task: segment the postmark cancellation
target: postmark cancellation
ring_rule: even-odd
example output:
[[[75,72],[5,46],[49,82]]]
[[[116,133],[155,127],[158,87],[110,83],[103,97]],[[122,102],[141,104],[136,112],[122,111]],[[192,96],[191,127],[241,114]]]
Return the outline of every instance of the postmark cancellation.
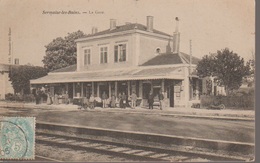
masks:
[[[35,158],[35,117],[0,117],[0,160],[13,159],[30,160]]]

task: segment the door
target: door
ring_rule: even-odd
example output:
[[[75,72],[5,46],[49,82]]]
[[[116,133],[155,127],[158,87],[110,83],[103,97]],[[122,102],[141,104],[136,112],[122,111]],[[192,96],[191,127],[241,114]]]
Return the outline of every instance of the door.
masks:
[[[169,97],[170,107],[174,107],[174,86],[172,85],[169,86],[169,91],[168,91],[169,93]]]
[[[109,90],[108,83],[104,83],[106,84],[99,85],[99,93],[101,98],[103,93],[104,91],[105,93],[108,97],[109,93]]]
[[[149,94],[152,89],[151,88],[151,83],[143,83],[143,99],[148,99]]]
[[[68,86],[68,94],[69,98],[73,98],[73,83],[69,83]]]

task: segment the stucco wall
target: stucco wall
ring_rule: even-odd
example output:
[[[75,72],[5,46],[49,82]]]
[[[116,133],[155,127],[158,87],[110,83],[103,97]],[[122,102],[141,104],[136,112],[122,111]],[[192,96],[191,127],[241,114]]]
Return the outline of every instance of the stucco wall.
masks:
[[[77,63],[79,67],[78,71],[95,70],[101,70],[117,68],[125,68],[134,65],[134,59],[135,51],[133,45],[133,38],[134,40],[133,34],[126,34],[128,35],[119,36],[115,36],[111,37],[103,38],[81,42],[78,43],[78,47],[77,54],[78,58]],[[117,44],[125,44],[126,42],[126,61],[124,62],[114,62],[114,46]],[[108,48],[108,63],[104,63],[100,64],[100,47],[104,47],[102,46],[107,46]],[[87,66],[84,66],[84,49],[86,48],[90,48],[91,50],[91,64]]]
[[[139,65],[140,65],[144,63],[150,59],[156,56],[156,49],[159,48],[161,53],[170,52],[171,50],[172,42],[168,39],[165,38],[165,39],[152,36],[144,35],[140,35],[140,48]]]

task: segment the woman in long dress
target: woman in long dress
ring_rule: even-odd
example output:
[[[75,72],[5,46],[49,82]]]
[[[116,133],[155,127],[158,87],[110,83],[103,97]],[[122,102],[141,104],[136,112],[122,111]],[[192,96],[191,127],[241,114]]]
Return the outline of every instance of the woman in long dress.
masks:
[[[50,93],[48,91],[47,94],[47,105],[50,105],[51,103],[50,97]]]

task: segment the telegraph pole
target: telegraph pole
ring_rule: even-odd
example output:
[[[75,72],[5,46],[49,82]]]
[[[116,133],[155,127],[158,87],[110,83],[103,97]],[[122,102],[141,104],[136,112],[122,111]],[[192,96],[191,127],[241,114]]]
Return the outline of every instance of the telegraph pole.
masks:
[[[192,72],[191,73],[192,69],[191,65],[192,63],[192,40],[190,40],[190,58],[189,62],[190,74],[189,72],[190,76]]]

